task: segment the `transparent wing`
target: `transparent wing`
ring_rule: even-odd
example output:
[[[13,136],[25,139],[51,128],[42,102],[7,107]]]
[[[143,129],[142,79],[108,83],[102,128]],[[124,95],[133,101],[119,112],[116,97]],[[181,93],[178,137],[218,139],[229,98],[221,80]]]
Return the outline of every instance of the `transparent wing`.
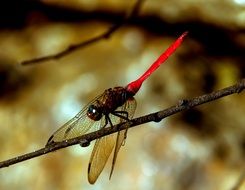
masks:
[[[118,152],[123,142],[125,133],[125,130],[120,132],[109,135],[96,140],[96,142],[92,153],[91,156],[88,169],[88,180],[91,184],[95,183],[98,177],[102,171],[116,143],[116,147],[113,158],[113,163],[111,173],[112,173]],[[133,99],[129,99],[131,100],[125,101],[127,102],[116,110],[117,111],[128,111],[128,115],[131,119],[133,115],[136,107],[136,101]],[[125,120],[115,115],[110,115],[110,119],[113,125],[113,126]],[[101,122],[102,122],[100,126],[105,126],[103,125],[107,122],[105,116]]]
[[[113,172],[117,157],[119,151],[123,143],[125,142],[127,134],[127,129],[120,131],[117,134],[116,144],[113,157],[112,164],[111,168],[110,177],[111,178]],[[127,100],[125,104],[123,106],[119,107],[119,111],[126,111],[128,114],[128,119],[132,119],[136,109],[137,104],[135,99],[132,97],[131,99]],[[120,122],[126,121],[122,118],[120,118]],[[116,117],[115,115],[114,117]]]
[[[112,135],[106,136],[96,140],[92,153],[90,159],[88,169],[88,180],[90,184],[94,184],[105,166],[106,163],[114,147],[115,143],[116,135],[114,134],[110,134]],[[104,120],[103,123],[105,121],[105,117],[104,116]]]
[[[96,128],[93,126],[98,125],[99,121],[95,121],[86,116],[88,108],[88,107],[96,101],[100,99],[102,99],[104,94],[101,94],[95,98],[88,104],[74,117],[58,129],[49,139],[47,143],[48,144],[52,143],[53,142],[58,142],[69,139],[74,138],[85,134],[89,129]]]

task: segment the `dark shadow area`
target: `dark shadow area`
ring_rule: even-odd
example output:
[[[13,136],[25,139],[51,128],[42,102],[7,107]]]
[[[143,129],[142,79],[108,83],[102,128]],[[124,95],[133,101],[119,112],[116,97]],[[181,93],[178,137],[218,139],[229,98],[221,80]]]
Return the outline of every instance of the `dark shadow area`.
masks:
[[[196,20],[190,20],[180,23],[169,23],[165,20],[163,20],[156,16],[152,15],[145,15],[145,16],[132,17],[128,24],[140,27],[157,35],[179,36],[183,32],[188,30],[191,38],[203,45],[204,49],[203,53],[212,56],[231,56],[240,60],[244,60],[245,56],[242,47],[233,38],[236,33],[245,31],[236,31]],[[89,12],[50,5],[47,5],[37,1],[26,0],[22,1],[14,1],[2,3],[0,9],[0,28],[5,29],[19,29],[25,27],[27,21],[31,14],[37,12],[47,17],[50,21],[69,22],[85,22],[95,20],[105,22],[109,22],[113,24],[120,22],[124,18],[125,12],[112,12],[100,10]]]

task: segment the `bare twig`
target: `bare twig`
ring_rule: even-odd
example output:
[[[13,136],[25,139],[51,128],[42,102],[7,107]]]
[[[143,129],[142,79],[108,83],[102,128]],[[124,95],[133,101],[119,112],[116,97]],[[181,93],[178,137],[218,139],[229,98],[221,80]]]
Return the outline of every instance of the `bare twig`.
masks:
[[[101,40],[110,38],[110,36],[114,33],[121,27],[125,24],[132,18],[136,15],[137,15],[144,0],[137,0],[137,1],[133,7],[120,22],[117,23],[110,27],[107,31],[103,33],[98,36],[94,37],[93,38],[80,43],[71,45],[66,49],[56,54],[46,56],[28,60],[22,62],[19,64],[26,65],[40,63],[46,61],[58,59],[67,55],[80,48],[82,48],[92,44]]]
[[[240,93],[241,91],[245,89],[245,78],[242,81],[232,86],[207,94],[193,98],[189,100],[182,100],[176,105],[161,111],[157,112],[137,118],[131,120],[114,126],[114,127],[103,128],[97,131],[90,133],[86,134],[82,136],[67,140],[57,143],[52,144],[43,148],[30,153],[25,154],[11,159],[0,162],[0,168],[7,167],[14,164],[36,157],[46,154],[50,152],[70,146],[77,144],[79,144],[82,146],[88,146],[90,142],[94,140],[113,133],[120,131],[124,129],[129,128],[153,121],[155,122],[159,122],[163,119],[169,116],[205,103],[236,93]]]

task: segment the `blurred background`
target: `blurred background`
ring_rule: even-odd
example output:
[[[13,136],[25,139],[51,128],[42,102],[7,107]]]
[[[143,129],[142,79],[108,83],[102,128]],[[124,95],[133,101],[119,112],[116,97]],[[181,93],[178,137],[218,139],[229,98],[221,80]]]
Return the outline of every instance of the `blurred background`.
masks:
[[[146,81],[136,96],[137,106],[135,117],[161,110],[178,103],[179,99],[187,99],[232,85],[244,77],[245,73],[244,57],[245,39],[245,0],[204,1],[186,0],[144,0],[138,14],[108,38],[79,49],[61,58],[32,65],[22,66],[21,61],[58,53],[71,45],[85,41],[103,33],[114,24],[120,21],[129,10],[135,5],[135,1],[127,0],[69,0],[56,0],[30,1],[26,0],[1,3],[0,12],[0,155],[1,161],[44,147],[51,134],[74,115],[93,98],[108,88],[116,86],[124,86],[141,75],[156,58],[182,33],[188,29],[189,34],[173,56]],[[125,189],[136,190],[140,189],[197,190],[245,190],[245,183],[241,184],[239,188],[235,187],[245,168],[245,94],[232,95],[180,113],[165,119],[159,123],[148,123],[129,130],[126,144],[120,151],[112,179],[108,181],[111,159],[94,186],[87,182],[87,167],[93,144],[86,148],[82,148],[78,145],[47,154],[0,170],[0,189],[24,190],[35,189],[59,190],[74,189]]]

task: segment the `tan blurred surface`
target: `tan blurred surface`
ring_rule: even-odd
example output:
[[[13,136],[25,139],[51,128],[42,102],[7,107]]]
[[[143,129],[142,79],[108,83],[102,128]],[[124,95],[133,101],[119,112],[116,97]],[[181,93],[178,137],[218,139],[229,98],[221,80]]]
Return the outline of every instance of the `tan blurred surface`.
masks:
[[[52,133],[73,116],[88,102],[109,87],[122,86],[137,78],[183,31],[173,30],[175,34],[169,35],[161,35],[132,24],[123,27],[110,38],[86,47],[60,59],[30,66],[19,66],[18,62],[28,59],[57,53],[71,44],[83,41],[104,32],[112,24],[94,19],[83,21],[52,21],[41,13],[33,11],[27,18],[25,25],[20,28],[0,28],[0,141],[1,145],[0,160],[8,159],[43,147]],[[108,181],[110,161],[94,186],[87,182],[87,166],[92,147],[82,148],[75,146],[23,162],[0,170],[0,189],[33,189],[37,190],[46,189],[58,190],[73,189],[146,189],[232,190],[245,168],[245,130],[244,126],[245,94],[241,93],[218,100],[168,118],[159,123],[150,123],[130,130],[126,144],[120,151],[112,179]],[[211,44],[205,43],[213,31],[195,29],[195,33],[190,32],[183,44],[171,58],[146,81],[136,96],[137,104],[136,117],[166,108],[177,103],[179,99],[190,98],[234,84],[244,76],[244,54],[240,53],[245,46],[244,20],[245,1],[186,1],[162,1],[145,1],[140,15],[153,15],[168,22],[168,26],[178,28],[178,21],[184,29],[191,30],[187,27],[193,20],[201,26],[214,26],[225,33],[231,31],[229,40],[242,50],[236,54],[213,48],[214,40]],[[129,1],[74,1],[65,1],[45,0],[44,3],[90,12],[101,10],[111,12],[122,12],[133,4]],[[245,190],[244,182],[239,189]],[[227,46],[218,43],[216,47]]]

